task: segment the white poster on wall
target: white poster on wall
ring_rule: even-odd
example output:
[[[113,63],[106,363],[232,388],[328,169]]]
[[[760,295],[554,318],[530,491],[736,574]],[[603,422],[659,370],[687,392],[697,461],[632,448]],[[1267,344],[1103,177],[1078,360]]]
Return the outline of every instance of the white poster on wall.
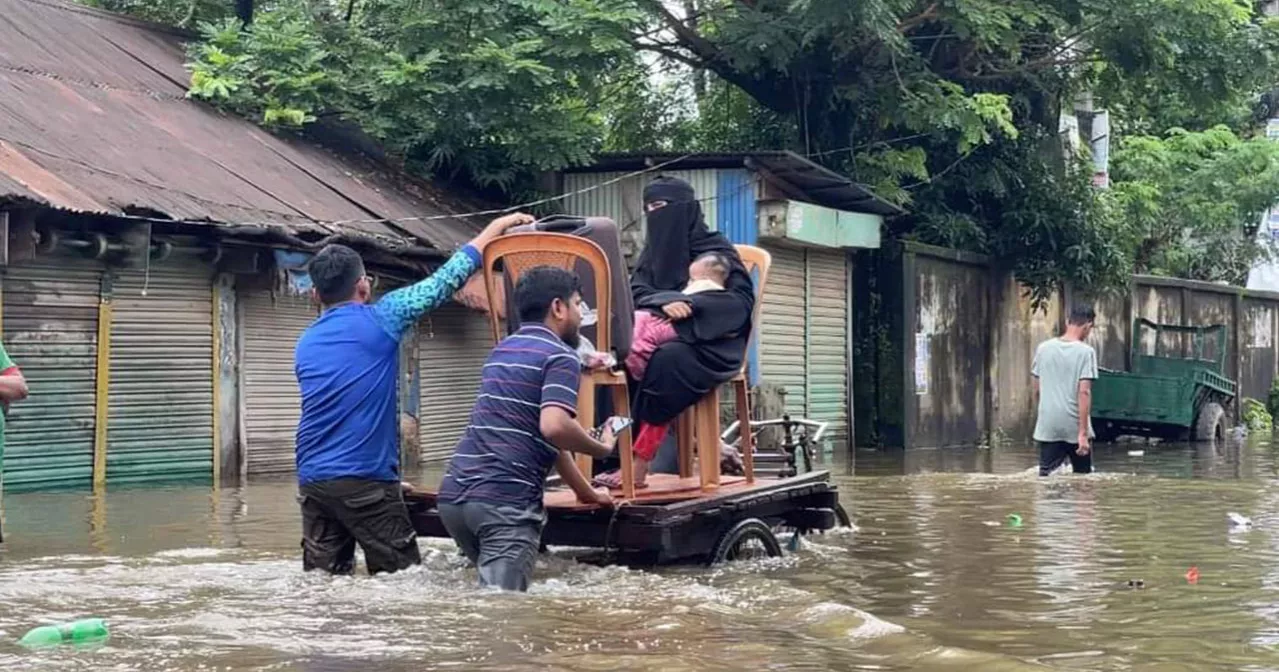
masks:
[[[924,333],[917,333],[915,339],[915,393],[921,396],[928,394],[929,380],[930,358],[929,335]]]

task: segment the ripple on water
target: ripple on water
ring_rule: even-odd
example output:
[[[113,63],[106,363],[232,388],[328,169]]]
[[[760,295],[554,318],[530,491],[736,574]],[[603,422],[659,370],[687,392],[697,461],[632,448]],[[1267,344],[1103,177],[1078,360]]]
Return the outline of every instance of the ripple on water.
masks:
[[[163,526],[150,526],[156,494],[110,493],[105,527],[55,528],[48,514],[23,525],[23,496],[5,497],[7,547],[0,563],[0,670],[302,670],[313,672],[455,668],[470,670],[738,670],[742,669],[1017,670],[1025,669],[1158,670],[1272,669],[1279,628],[1279,499],[1274,457],[1265,445],[1223,456],[1199,449],[1150,448],[1139,461],[1101,450],[1097,476],[1036,478],[1033,451],[990,451],[991,474],[947,473],[840,478],[841,501],[858,524],[855,530],[811,537],[789,557],[715,567],[687,567],[648,571],[577,564],[566,549],[542,559],[530,594],[512,595],[479,590],[474,575],[446,542],[423,541],[424,566],[392,576],[335,578],[300,572],[296,539],[297,513],[291,485],[258,485],[217,498],[210,515],[208,491],[175,491],[164,496],[193,503],[189,521],[168,506]],[[114,633],[109,645],[93,651],[21,652],[11,642],[33,625],[91,615],[107,617]],[[1224,515],[1232,510],[1253,518],[1253,529],[1232,535]],[[79,502],[44,496],[30,501],[51,510]],[[1192,565],[1202,574],[1194,586],[1184,576]],[[1009,513],[1020,514],[1022,527],[1008,526]]]

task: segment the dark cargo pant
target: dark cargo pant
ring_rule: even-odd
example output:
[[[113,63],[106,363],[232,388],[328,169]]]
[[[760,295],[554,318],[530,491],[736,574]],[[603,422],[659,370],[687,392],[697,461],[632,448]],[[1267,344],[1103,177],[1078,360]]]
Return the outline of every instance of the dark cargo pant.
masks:
[[[527,590],[539,549],[544,517],[540,507],[523,508],[480,502],[445,503],[440,501],[438,508],[441,520],[449,533],[467,558],[477,566],[481,585],[499,587],[504,590],[523,592]]]
[[[303,563],[305,571],[321,569],[333,574],[352,574],[355,566],[354,553],[357,541],[364,552],[369,573],[392,572],[419,564],[421,559],[414,528],[409,517],[400,483],[357,479],[338,479],[301,485],[298,498],[303,518]]]
[[[1049,476],[1067,460],[1071,462],[1073,473],[1078,474],[1087,474],[1092,473],[1092,453],[1082,456],[1077,453],[1078,444],[1065,442],[1037,442],[1040,450],[1040,476]]]

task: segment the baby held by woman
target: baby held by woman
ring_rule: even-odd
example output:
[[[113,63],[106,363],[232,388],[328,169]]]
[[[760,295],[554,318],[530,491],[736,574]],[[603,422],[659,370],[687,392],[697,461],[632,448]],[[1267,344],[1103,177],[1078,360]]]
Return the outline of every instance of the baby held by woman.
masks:
[[[645,310],[635,312],[632,344],[624,365],[634,380],[642,380],[647,366],[655,350],[663,344],[673,340],[677,337],[674,325],[664,317]],[[689,281],[681,292],[686,295],[712,291],[723,291],[730,271],[729,262],[719,253],[709,252],[696,258],[689,266]]]

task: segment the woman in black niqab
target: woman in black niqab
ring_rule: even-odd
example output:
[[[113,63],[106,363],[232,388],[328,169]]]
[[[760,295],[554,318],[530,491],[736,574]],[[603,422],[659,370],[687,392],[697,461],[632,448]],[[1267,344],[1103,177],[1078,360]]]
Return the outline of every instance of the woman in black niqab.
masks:
[[[636,310],[648,310],[672,320],[678,338],[655,349],[641,381],[632,381],[632,413],[640,431],[634,444],[637,459],[636,481],[642,481],[671,420],[741,370],[749,337],[755,297],[753,283],[733,245],[722,234],[709,230],[692,186],[679,179],[662,177],[649,184],[644,191],[647,225],[646,242],[631,278],[631,287]],[[717,253],[730,267],[724,290],[686,295],[681,292],[689,280],[688,267],[693,260],[707,253]],[[600,479],[612,485],[616,477]]]

